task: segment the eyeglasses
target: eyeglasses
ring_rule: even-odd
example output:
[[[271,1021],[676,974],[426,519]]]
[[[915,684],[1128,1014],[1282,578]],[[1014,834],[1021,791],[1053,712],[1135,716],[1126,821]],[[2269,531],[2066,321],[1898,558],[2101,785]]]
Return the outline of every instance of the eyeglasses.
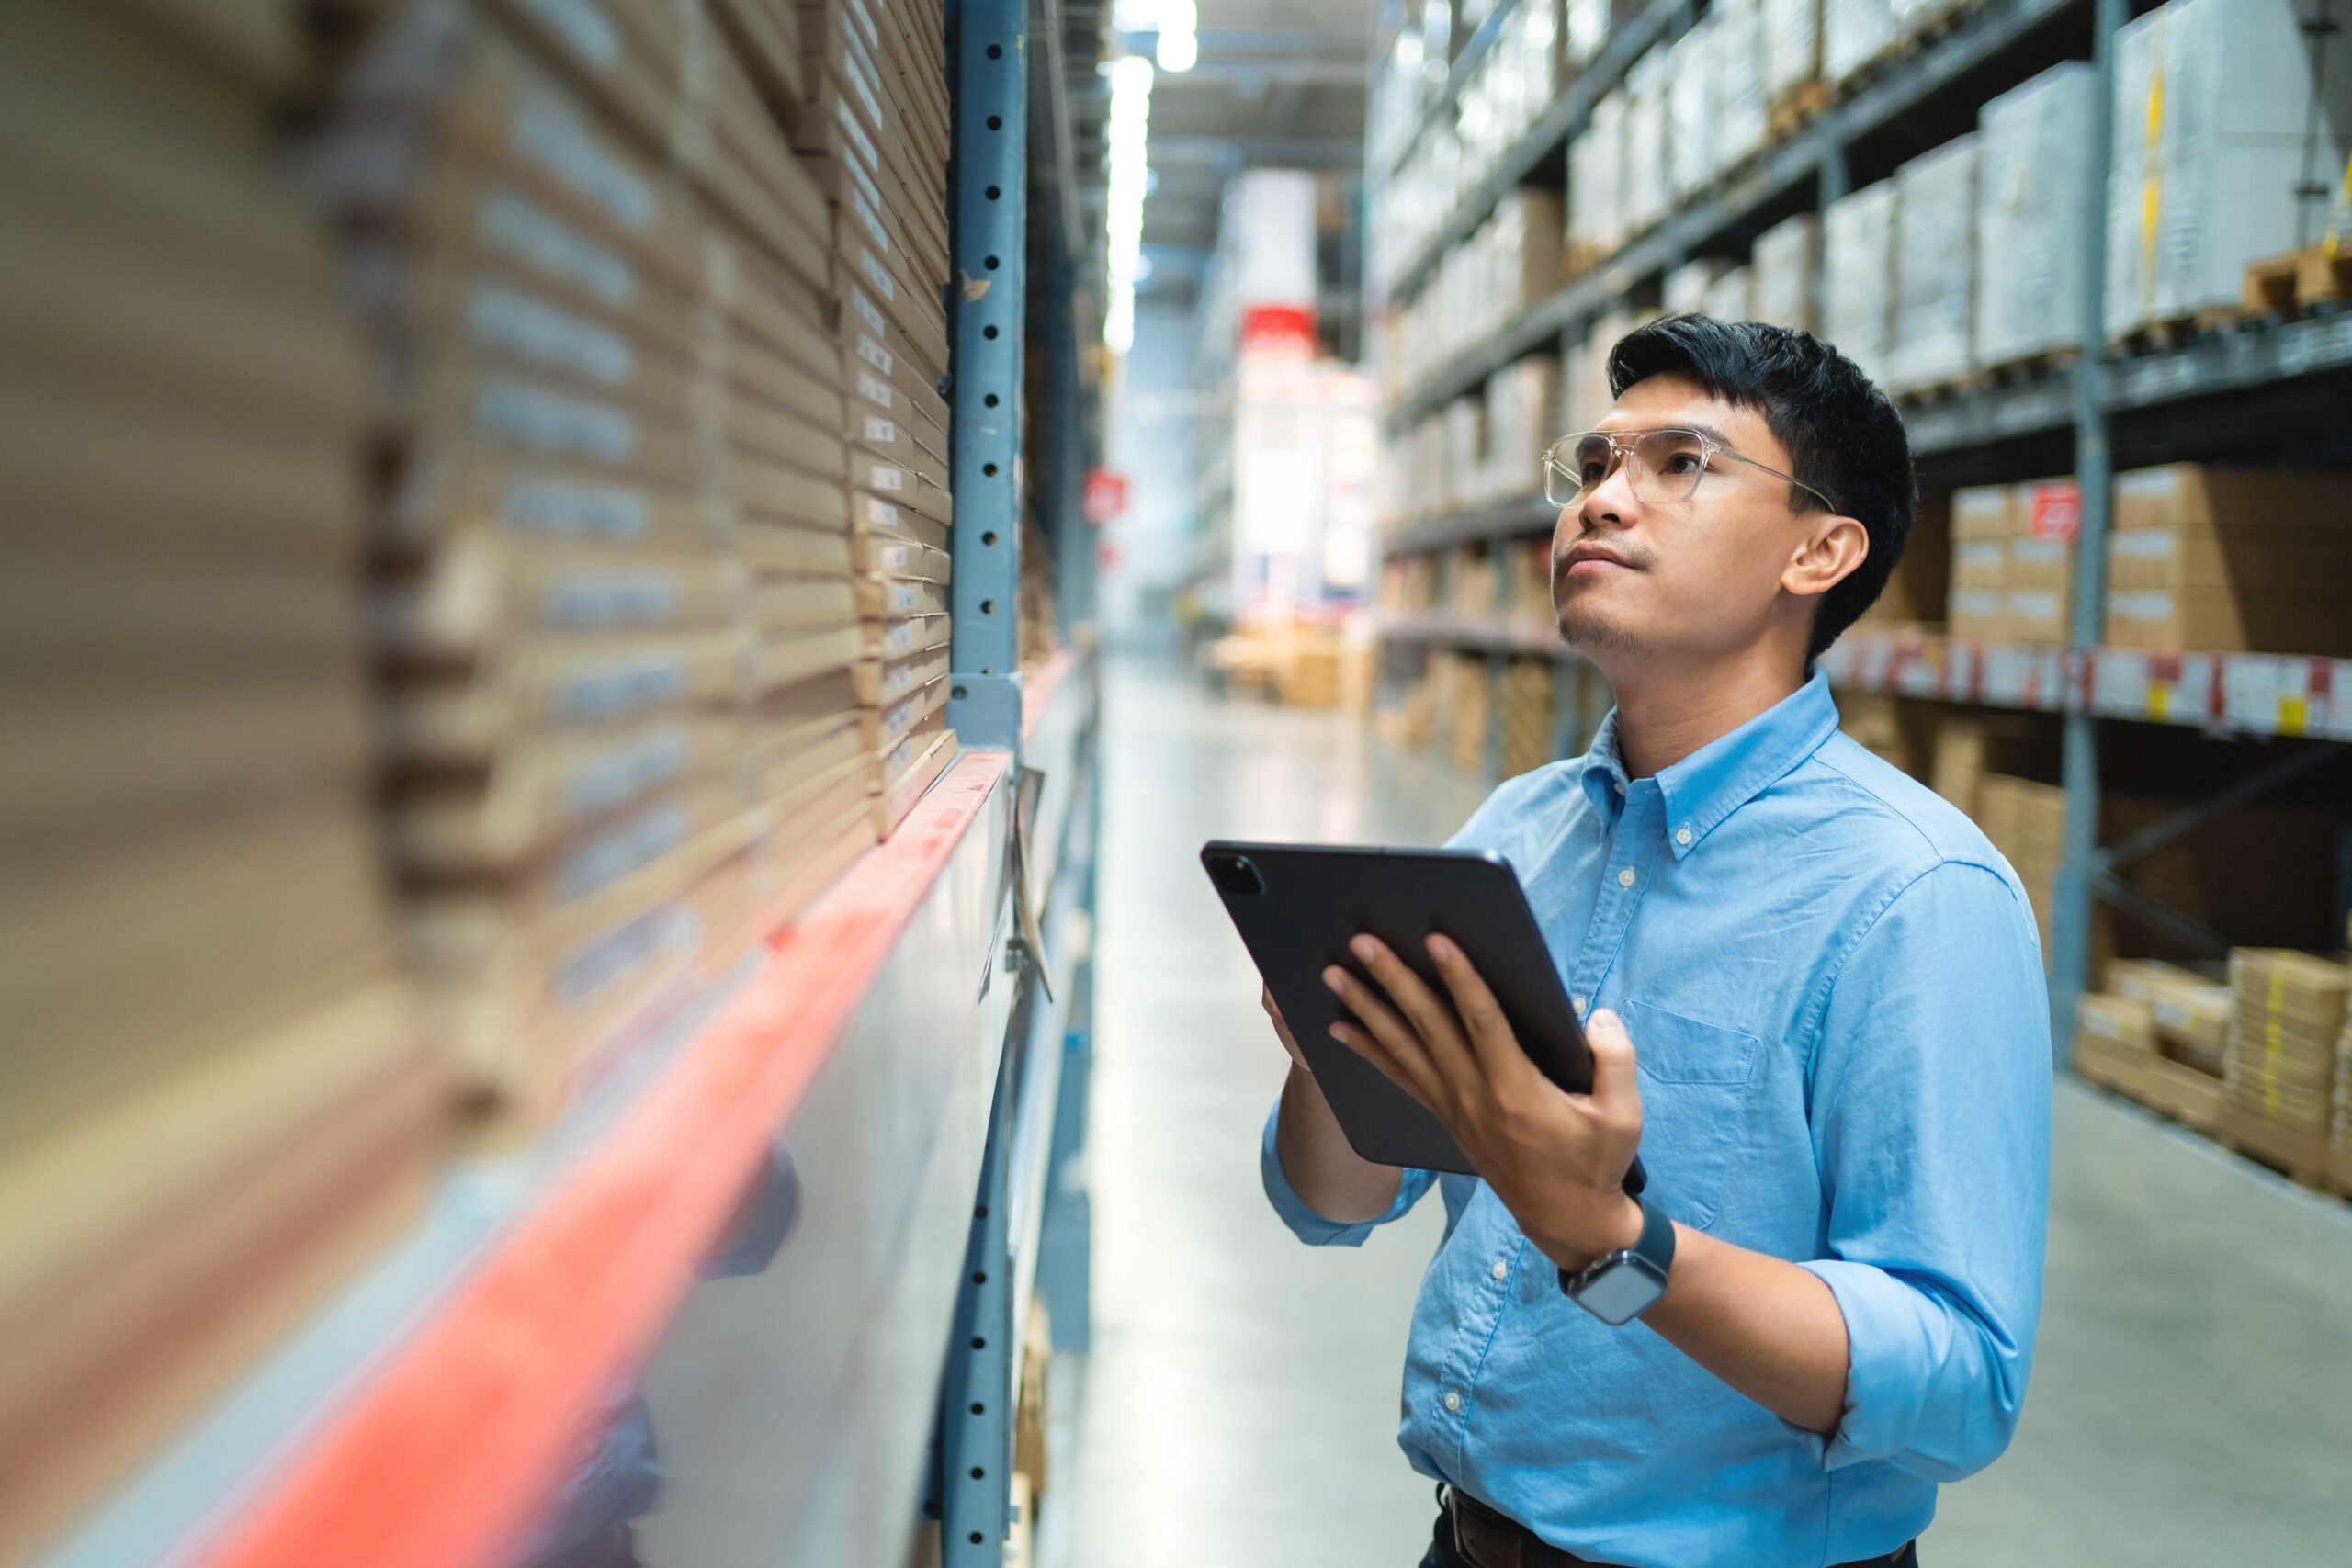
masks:
[[[1722,458],[1741,463],[1797,487],[1834,513],[1838,508],[1819,491],[1788,474],[1737,453],[1715,438],[1691,428],[1666,428],[1636,433],[1591,432],[1566,436],[1547,449],[1543,461],[1547,502],[1562,509],[1577,504],[1624,463],[1634,497],[1648,504],[1675,504],[1691,500],[1701,480]]]

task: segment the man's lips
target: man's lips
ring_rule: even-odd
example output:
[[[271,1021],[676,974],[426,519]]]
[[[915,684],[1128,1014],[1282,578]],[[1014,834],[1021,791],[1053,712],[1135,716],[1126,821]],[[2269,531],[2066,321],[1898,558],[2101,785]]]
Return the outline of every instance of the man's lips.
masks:
[[[1596,575],[1612,570],[1637,570],[1632,562],[1613,552],[1587,545],[1573,547],[1562,558],[1561,570],[1564,576]]]

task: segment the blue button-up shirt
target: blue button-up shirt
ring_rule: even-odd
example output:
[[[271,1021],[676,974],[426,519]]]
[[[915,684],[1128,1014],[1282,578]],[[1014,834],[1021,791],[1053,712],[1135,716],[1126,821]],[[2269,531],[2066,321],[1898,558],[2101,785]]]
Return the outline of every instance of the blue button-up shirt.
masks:
[[[1850,1337],[1845,1415],[1834,1439],[1809,1434],[1735,1392],[1644,1325],[1610,1329],[1561,1294],[1554,1269],[1488,1188],[1473,1178],[1408,1170],[1392,1210],[1371,1224],[1337,1225],[1307,1209],[1283,1175],[1270,1116],[1261,1161],[1271,1202],[1306,1242],[1354,1246],[1437,1187],[1448,1226],[1419,1294],[1406,1359],[1400,1441],[1413,1467],[1499,1507],[1561,1549],[1634,1568],[1805,1568],[1888,1552],[1928,1527],[1939,1483],[1987,1465],[2008,1442],[2025,1393],[2039,1307],[2046,1223],[2052,1069],[2046,997],[2035,925],[2017,876],[1961,811],[1843,735],[1823,676],[1768,711],[1653,778],[1628,779],[1610,718],[1589,753],[1505,783],[1453,840],[1505,855],[1518,872],[1566,987],[1581,1010],[1608,1006],[1623,1017],[1638,1059],[1650,1196],[1683,1224],[1809,1269],[1834,1292]]]

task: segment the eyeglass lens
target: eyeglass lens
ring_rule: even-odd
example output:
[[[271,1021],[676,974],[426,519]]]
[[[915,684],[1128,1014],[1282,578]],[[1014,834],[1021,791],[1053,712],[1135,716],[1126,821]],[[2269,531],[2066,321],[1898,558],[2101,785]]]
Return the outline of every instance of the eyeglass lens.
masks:
[[[1708,465],[1704,440],[1693,431],[1667,429],[1643,433],[1629,439],[1592,434],[1561,443],[1546,468],[1546,498],[1553,505],[1566,506],[1581,499],[1607,479],[1615,467],[1615,453],[1621,446],[1628,450],[1628,482],[1636,499],[1651,504],[1671,504],[1690,500]]]

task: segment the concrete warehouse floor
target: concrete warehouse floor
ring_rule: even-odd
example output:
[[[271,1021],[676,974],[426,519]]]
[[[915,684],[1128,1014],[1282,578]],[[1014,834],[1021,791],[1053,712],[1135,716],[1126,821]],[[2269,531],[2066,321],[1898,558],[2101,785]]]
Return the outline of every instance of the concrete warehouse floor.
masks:
[[[1080,1398],[1069,1458],[1047,1501],[1062,1562],[1150,1568],[1412,1568],[1434,1515],[1430,1484],[1409,1472],[1393,1441],[1402,1348],[1411,1301],[1442,1219],[1434,1200],[1359,1251],[1297,1246],[1260,1195],[1256,1139],[1284,1061],[1260,1012],[1254,975],[1195,863],[1208,836],[1437,842],[1477,805],[1483,787],[1433,761],[1379,744],[1344,717],[1213,701],[1188,672],[1114,662],[1105,705],[1106,771],[1094,1116],[1090,1143],[1097,1288],[1094,1351],[1069,1385]],[[2007,1458],[1946,1493],[1922,1556],[1931,1568],[2127,1563],[2141,1567],[2344,1562],[2352,1518],[2352,1216],[2067,1079],[2058,1094],[2054,1214],[2039,1359],[2021,1432]]]

